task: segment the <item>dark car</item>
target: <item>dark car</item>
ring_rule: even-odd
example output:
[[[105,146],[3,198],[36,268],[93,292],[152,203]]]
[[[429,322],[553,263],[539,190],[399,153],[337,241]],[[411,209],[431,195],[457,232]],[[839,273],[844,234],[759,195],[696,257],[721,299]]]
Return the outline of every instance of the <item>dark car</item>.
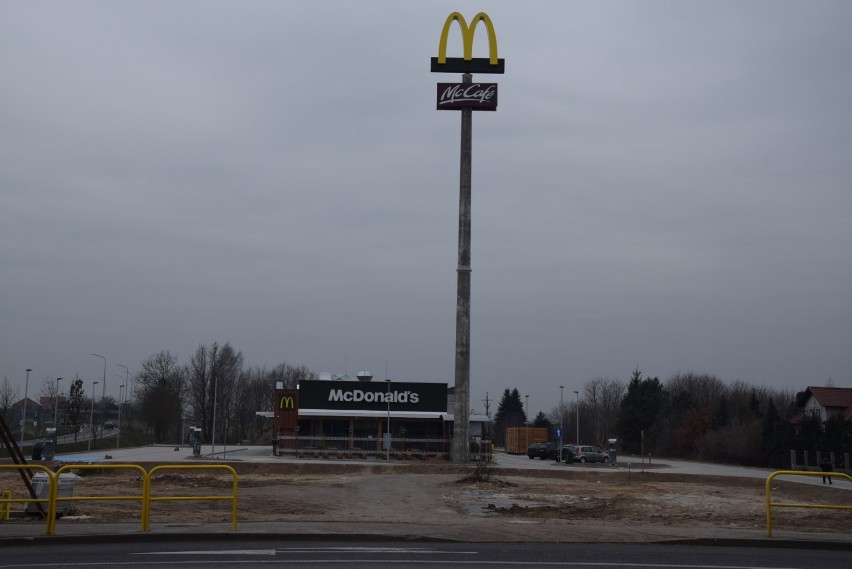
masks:
[[[552,441],[547,443],[537,443],[530,445],[527,450],[527,456],[531,459],[538,458],[542,460],[556,460],[558,456],[558,448]]]

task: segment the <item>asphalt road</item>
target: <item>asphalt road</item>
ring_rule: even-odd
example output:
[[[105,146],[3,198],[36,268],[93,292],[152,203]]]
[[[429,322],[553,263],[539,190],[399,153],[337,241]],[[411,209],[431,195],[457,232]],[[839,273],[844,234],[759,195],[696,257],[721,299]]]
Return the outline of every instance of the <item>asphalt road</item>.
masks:
[[[426,566],[433,568],[492,567],[562,567],[599,569],[603,568],[724,569],[751,568],[806,569],[848,569],[852,564],[852,553],[846,551],[744,547],[710,547],[677,545],[591,544],[485,544],[312,541],[306,542],[254,539],[231,542],[185,539],[178,542],[88,543],[84,545],[64,542],[36,548],[29,546],[4,547],[0,556],[0,568],[46,568],[97,567],[103,569],[135,567],[198,569],[228,568],[238,565],[245,568],[267,568],[271,566],[304,567],[319,569],[359,566],[368,567],[399,567]]]

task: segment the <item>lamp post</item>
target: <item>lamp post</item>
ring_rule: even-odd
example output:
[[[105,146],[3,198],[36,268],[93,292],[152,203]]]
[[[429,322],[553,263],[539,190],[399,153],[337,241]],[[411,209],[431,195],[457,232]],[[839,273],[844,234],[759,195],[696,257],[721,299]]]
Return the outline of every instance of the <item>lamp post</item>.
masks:
[[[390,379],[386,379],[387,387],[387,395],[386,399],[387,405],[387,420],[386,449],[386,461],[390,459],[391,434],[390,423]]]
[[[94,356],[103,359],[103,370],[102,401],[102,407],[103,419],[106,420],[106,404],[105,400],[106,380],[106,358],[98,354],[90,353]]]
[[[59,383],[63,378],[60,377],[56,379],[56,386],[54,398],[54,417],[53,426],[56,430],[57,426],[57,419],[58,415],[57,415],[59,396]],[[58,435],[58,430],[57,433]]]
[[[579,418],[579,413],[580,409],[579,404],[579,391],[574,391],[574,392],[577,397],[576,421],[577,446],[578,445],[580,445]]]
[[[121,384],[120,389],[119,405],[118,414],[118,428],[116,440],[116,449],[119,449],[121,426],[121,415],[123,399],[124,392],[125,386]]]
[[[94,395],[95,387],[99,382],[93,380],[93,386],[91,402],[90,411],[90,437],[88,443],[88,451],[91,451],[92,441],[94,434],[93,416],[94,400]]]
[[[529,419],[528,415],[529,411],[528,400],[529,402],[529,395],[527,394],[523,397],[525,397],[525,414],[527,415],[526,420],[527,418],[525,431],[526,447],[528,450],[529,446]]]
[[[563,416],[564,418],[563,399],[563,394],[564,386],[560,385],[560,422],[559,439],[558,460],[561,464],[562,458],[562,438],[564,425]]]
[[[28,391],[28,380],[29,374],[32,370],[28,367],[26,371],[25,396],[23,402],[23,409],[21,425],[21,446],[23,446],[24,440],[26,421],[26,414]]]
[[[125,379],[124,383],[125,387],[125,398],[129,400],[129,395],[130,391],[132,391],[129,380],[129,371],[128,367],[121,364],[115,364],[119,367],[123,368],[125,371]],[[119,428],[121,427],[119,424]]]

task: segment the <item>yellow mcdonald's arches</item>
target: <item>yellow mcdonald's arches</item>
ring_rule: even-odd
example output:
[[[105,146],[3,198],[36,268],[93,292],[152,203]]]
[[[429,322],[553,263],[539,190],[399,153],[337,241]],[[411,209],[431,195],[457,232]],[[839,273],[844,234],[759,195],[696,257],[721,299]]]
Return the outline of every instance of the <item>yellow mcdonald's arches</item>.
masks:
[[[279,409],[294,409],[294,401],[293,397],[288,396],[284,396],[280,398]]]
[[[438,56],[437,60],[439,64],[446,64],[446,52],[449,30],[453,22],[457,21],[461,30],[463,43],[463,59],[468,61],[472,60],[472,56],[474,36],[477,25],[480,21],[484,23],[488,35],[489,51],[489,63],[492,65],[498,65],[498,53],[496,35],[493,25],[489,16],[483,12],[477,13],[472,20],[469,27],[462,14],[458,12],[453,12],[447,18],[443,27],[439,43]]]

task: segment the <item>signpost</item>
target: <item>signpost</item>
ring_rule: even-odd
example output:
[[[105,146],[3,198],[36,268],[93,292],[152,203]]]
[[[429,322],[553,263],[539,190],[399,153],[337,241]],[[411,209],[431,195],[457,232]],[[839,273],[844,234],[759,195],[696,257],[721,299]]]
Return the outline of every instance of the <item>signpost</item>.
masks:
[[[468,25],[464,17],[458,12],[453,12],[447,18],[442,29],[437,57],[431,59],[431,71],[442,73],[462,73],[462,84],[439,83],[437,90],[437,110],[459,110],[461,115],[460,186],[458,262],[457,269],[457,309],[456,314],[455,393],[452,459],[460,463],[467,462],[469,451],[470,351],[470,283],[471,261],[471,171],[472,149],[472,110],[497,110],[497,84],[473,83],[472,73],[503,74],[505,66],[504,60],[498,58],[496,35],[490,17],[483,12],[477,13]],[[446,51],[449,32],[453,22],[457,22],[461,31],[463,48],[463,58],[447,58]],[[476,27],[480,22],[485,26],[488,36],[489,58],[472,58],[473,44]]]

